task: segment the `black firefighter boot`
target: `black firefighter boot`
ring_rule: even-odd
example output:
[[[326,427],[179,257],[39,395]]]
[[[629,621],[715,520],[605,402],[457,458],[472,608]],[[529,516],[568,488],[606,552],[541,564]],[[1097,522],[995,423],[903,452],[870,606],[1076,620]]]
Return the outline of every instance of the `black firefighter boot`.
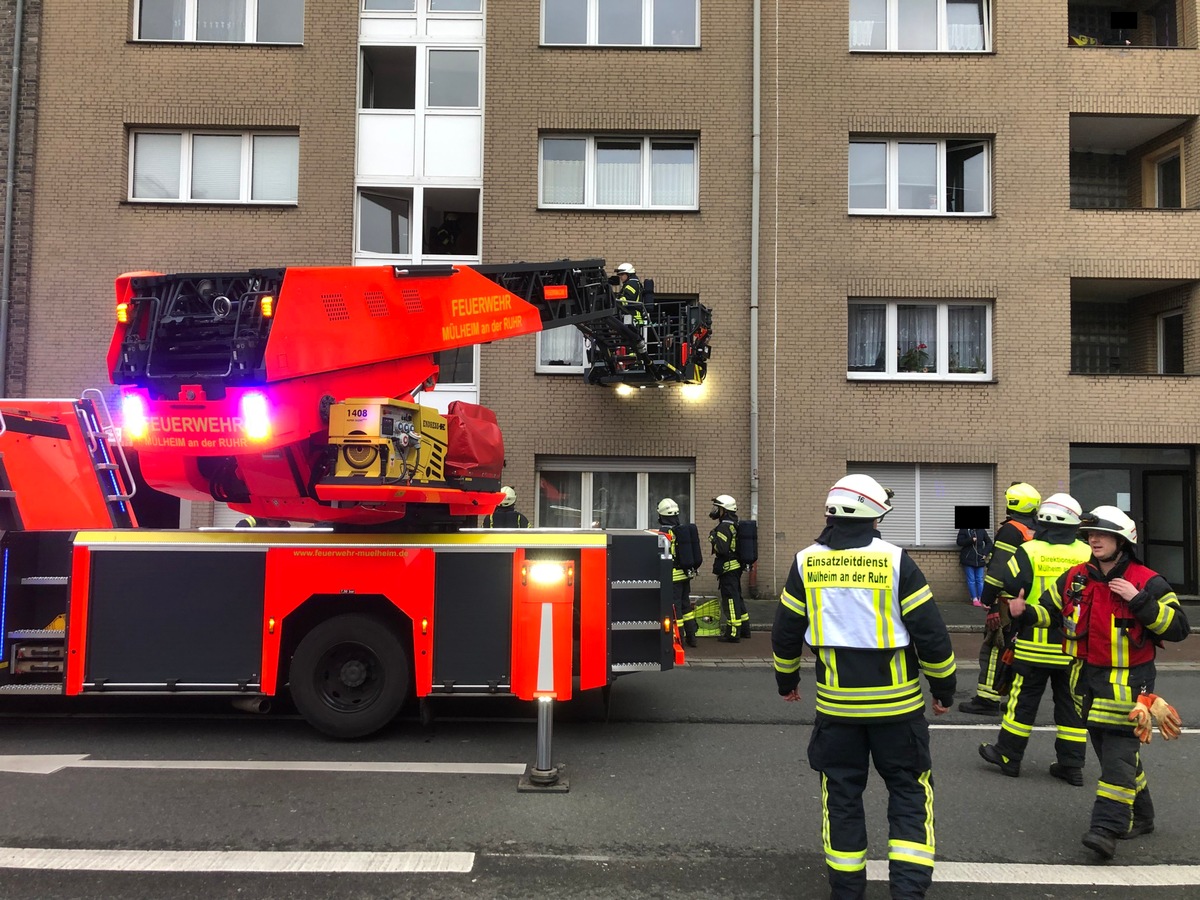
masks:
[[[728,624],[723,624],[720,629],[720,633],[718,637],[718,642],[731,643],[737,643],[739,640],[736,626],[732,626]]]

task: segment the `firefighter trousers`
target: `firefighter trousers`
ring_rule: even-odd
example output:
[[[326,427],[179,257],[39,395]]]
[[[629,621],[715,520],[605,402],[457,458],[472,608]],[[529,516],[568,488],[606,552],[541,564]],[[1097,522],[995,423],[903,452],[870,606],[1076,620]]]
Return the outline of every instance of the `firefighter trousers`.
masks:
[[[822,776],[822,837],[832,900],[860,900],[866,896],[867,832],[863,800],[871,762],[888,789],[889,877],[892,898],[923,898],[931,883],[935,850],[932,776],[928,725],[923,716],[888,723],[849,722],[818,714],[808,749],[809,765]]]
[[[998,638],[1003,632],[985,632],[979,655],[979,673],[977,687],[977,696],[984,701],[999,702],[1002,696],[1000,688],[1007,680],[1005,671],[1008,667],[1002,660],[1002,638]]]
[[[1060,765],[1080,768],[1085,764],[1087,732],[1072,692],[1072,666],[1050,667],[1034,666],[1019,660],[1014,663],[1014,675],[996,746],[999,752],[1010,759],[1019,762],[1023,757],[1043,695],[1048,684],[1052,689],[1054,717],[1056,728],[1055,750],[1057,761]]]
[[[721,599],[720,605],[720,626],[722,635],[738,636],[739,629],[744,626],[748,627],[749,617],[744,602],[741,589],[741,570],[730,572],[721,572],[718,576],[718,587]]]
[[[677,621],[683,630],[685,637],[694,640],[697,633],[697,624],[695,620],[695,605],[690,596],[690,579],[673,580],[673,596],[675,612]]]
[[[1140,756],[1140,742],[1131,728],[1123,729],[1089,726],[1088,730],[1093,748],[1099,760],[1101,770],[1091,815],[1090,828],[1104,830],[1119,836],[1127,833],[1133,821],[1151,823],[1154,819],[1154,808]]]

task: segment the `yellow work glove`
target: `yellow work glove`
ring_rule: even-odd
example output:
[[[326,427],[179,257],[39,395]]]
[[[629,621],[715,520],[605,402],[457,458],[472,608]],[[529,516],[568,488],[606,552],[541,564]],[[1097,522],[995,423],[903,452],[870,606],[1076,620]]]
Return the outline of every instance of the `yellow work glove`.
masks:
[[[1163,698],[1152,695],[1153,699],[1149,709],[1158,726],[1160,733],[1165,741],[1176,739],[1181,736],[1181,719],[1174,707],[1168,704]]]
[[[1150,743],[1153,734],[1152,719],[1150,707],[1156,697],[1152,695],[1141,694],[1132,710],[1128,714],[1129,720],[1134,723],[1134,733],[1143,744]]]

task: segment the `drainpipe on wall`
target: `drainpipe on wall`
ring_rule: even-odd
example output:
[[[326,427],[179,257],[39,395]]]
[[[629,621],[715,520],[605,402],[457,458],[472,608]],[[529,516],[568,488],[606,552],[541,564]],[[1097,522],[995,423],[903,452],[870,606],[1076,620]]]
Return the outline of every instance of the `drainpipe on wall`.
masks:
[[[759,294],[759,231],[761,170],[761,0],[754,0],[753,9],[752,114],[752,166],[749,315],[750,342],[749,353],[749,449],[750,481],[750,517],[757,521],[759,502],[759,435],[758,332]],[[748,587],[751,594],[755,593],[757,586],[757,563],[750,570]]]
[[[0,396],[6,395],[7,343],[8,339],[13,235],[13,213],[15,205],[15,188],[16,150],[20,89],[20,74],[23,27],[24,0],[16,0],[14,27],[12,77],[10,100],[6,179],[5,214],[2,273],[0,277]]]

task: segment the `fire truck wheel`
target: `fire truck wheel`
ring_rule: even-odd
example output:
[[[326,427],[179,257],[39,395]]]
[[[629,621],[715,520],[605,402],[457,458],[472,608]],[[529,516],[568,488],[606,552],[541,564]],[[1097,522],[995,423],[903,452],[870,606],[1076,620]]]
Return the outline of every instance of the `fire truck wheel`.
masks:
[[[400,639],[385,625],[373,617],[359,614],[345,614],[330,619],[314,627],[300,642],[292,658],[289,671],[290,690],[294,703],[306,720],[318,730],[333,737],[347,739],[366,736],[382,728],[396,716],[407,698],[411,683],[409,660]]]

